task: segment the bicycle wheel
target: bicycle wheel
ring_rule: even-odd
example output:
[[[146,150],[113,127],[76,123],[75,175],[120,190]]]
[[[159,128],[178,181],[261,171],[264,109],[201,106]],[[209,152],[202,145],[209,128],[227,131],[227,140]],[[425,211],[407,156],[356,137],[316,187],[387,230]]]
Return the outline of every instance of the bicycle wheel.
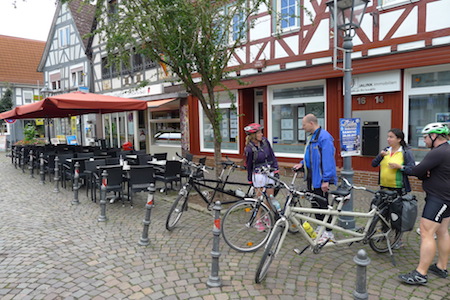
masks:
[[[186,209],[188,196],[189,196],[189,192],[184,189],[182,189],[177,197],[170,210],[166,220],[166,229],[170,231],[173,230],[178,221],[180,220],[181,216]]]
[[[276,251],[279,246],[284,229],[282,225],[280,225],[275,227],[272,235],[267,244],[259,264],[255,276],[255,282],[260,284],[265,277],[273,259]]]
[[[274,223],[274,218],[267,206],[263,204],[257,206],[257,200],[242,200],[230,207],[223,217],[221,229],[224,240],[232,249],[242,252],[250,252],[255,251],[265,244],[269,236],[272,227]],[[255,225],[258,220],[263,223],[266,229],[259,232]],[[260,213],[257,219],[256,216]]]
[[[399,241],[403,233],[399,231],[392,228],[382,220],[379,216],[375,216],[369,228],[369,232],[372,237],[370,238],[369,243],[370,247],[376,252],[380,253],[384,253],[389,251],[387,240],[389,239],[390,244],[391,248]],[[386,234],[388,235],[376,236],[372,235]]]

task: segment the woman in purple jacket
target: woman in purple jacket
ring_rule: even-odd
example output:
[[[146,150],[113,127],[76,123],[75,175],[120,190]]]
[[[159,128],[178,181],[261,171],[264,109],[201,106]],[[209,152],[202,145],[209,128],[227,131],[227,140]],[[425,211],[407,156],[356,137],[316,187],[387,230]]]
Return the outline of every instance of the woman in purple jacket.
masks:
[[[268,167],[276,170],[271,173],[272,176],[279,176],[278,172],[278,163],[271,146],[268,140],[263,135],[263,126],[256,123],[252,123],[243,128],[247,135],[246,138],[246,145],[244,150],[246,157],[247,178],[249,182],[253,184],[257,192],[256,196],[259,197],[261,194],[261,189],[268,184],[274,184],[274,181],[265,174],[261,173],[261,167]],[[257,219],[255,226],[259,231],[265,230],[265,226],[262,220]],[[274,192],[274,188],[272,188],[265,190],[269,196],[273,196]]]

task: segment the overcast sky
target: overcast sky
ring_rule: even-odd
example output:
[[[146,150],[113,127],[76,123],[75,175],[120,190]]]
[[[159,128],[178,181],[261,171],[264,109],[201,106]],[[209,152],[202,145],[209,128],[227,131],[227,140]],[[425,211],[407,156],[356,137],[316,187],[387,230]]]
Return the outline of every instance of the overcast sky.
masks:
[[[55,0],[16,0],[16,9],[13,5],[14,0],[0,0],[0,35],[5,35],[30,39],[46,41],[48,36],[49,31],[54,15],[56,9]]]

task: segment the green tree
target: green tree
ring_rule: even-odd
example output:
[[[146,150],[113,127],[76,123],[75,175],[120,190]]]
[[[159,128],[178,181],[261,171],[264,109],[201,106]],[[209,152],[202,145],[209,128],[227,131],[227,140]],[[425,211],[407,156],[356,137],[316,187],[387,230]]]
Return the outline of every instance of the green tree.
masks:
[[[12,109],[13,103],[12,99],[13,93],[12,89],[8,86],[6,89],[4,94],[0,100],[0,112],[4,112]],[[3,135],[3,125],[4,121],[2,118],[0,121],[1,132]]]
[[[219,125],[222,118],[215,89],[221,85],[221,81],[225,79],[231,79],[230,73],[238,69],[229,67],[235,49],[239,48],[245,40],[248,29],[252,26],[251,17],[255,15],[261,5],[266,5],[270,9],[269,0],[237,0],[233,1],[225,0],[128,0],[121,1],[119,5],[112,5],[110,1],[99,1],[98,8],[97,28],[95,33],[100,35],[109,54],[108,61],[117,65],[129,60],[130,53],[139,53],[159,64],[174,76],[177,81],[181,82],[189,93],[198,98],[205,113],[212,125],[214,134],[214,156],[216,164],[221,160],[221,145],[222,139]]]

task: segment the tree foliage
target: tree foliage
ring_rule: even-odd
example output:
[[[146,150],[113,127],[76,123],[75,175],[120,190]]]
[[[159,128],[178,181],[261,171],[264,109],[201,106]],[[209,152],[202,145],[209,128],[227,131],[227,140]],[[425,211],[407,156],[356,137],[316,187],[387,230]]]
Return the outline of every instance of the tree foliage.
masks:
[[[214,92],[224,79],[230,79],[230,73],[239,67],[230,68],[234,52],[246,39],[248,29],[252,26],[251,19],[262,5],[268,5],[269,0],[237,0],[233,1],[225,0],[128,0],[115,7],[110,6],[109,1],[102,1],[99,10],[98,24],[95,33],[99,34],[109,53],[109,63],[129,61],[130,53],[139,53],[168,69],[175,81],[181,82],[189,93],[198,98],[208,119],[212,125],[215,138],[214,145],[216,164],[220,159],[221,138],[220,127],[221,113],[219,109],[219,100]]]
[[[13,103],[12,99],[13,93],[12,89],[9,86],[5,91],[5,92],[0,101],[0,112],[4,112],[12,109]]]

